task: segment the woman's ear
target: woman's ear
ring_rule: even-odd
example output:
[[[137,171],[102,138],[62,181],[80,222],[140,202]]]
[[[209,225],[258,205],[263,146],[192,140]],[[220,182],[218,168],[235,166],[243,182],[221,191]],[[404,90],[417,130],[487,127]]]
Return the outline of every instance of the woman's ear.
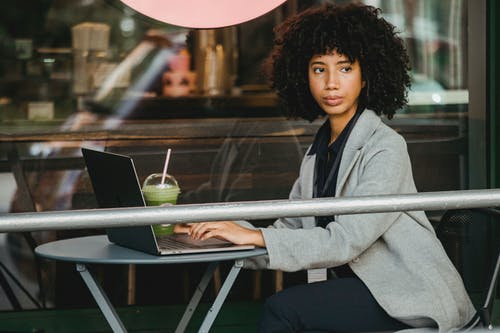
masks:
[[[366,86],[366,80],[362,80],[362,88],[365,88]]]

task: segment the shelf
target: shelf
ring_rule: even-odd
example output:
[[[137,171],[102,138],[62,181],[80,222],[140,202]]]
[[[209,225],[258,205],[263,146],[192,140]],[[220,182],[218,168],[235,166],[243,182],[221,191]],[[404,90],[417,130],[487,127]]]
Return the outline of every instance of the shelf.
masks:
[[[258,94],[234,96],[207,96],[169,97],[130,97],[122,99],[112,99],[101,102],[97,102],[87,98],[85,105],[92,111],[99,113],[111,114],[119,116],[124,119],[151,119],[194,118],[210,118],[255,117],[270,117],[283,116],[283,112],[280,109],[276,95],[269,93]]]

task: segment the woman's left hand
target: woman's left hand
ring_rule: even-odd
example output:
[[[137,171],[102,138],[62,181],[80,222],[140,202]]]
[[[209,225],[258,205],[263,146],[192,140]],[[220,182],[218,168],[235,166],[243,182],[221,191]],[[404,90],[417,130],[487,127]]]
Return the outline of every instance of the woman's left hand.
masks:
[[[257,229],[250,229],[242,226],[232,221],[218,221],[216,222],[207,222],[193,223],[189,224],[190,229],[188,233],[193,239],[204,240],[210,238],[217,238],[226,240],[238,245],[249,244],[261,247],[265,247],[265,243],[261,231]]]

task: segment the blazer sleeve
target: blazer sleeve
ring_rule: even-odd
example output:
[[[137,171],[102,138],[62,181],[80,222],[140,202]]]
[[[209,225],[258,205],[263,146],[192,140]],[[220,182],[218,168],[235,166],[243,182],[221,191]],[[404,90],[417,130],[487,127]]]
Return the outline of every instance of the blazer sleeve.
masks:
[[[297,229],[278,230],[270,228],[262,230],[269,257],[269,268],[291,271],[314,268],[339,266],[354,259],[384,234],[387,229],[397,220],[402,213],[393,213],[361,214],[339,216],[325,228],[315,227],[311,229],[295,230]],[[341,195],[350,196],[359,196],[415,192],[410,161],[404,139],[397,134],[388,137],[381,134],[378,138],[372,138],[373,144],[368,143],[360,149],[358,158],[346,181],[345,192]]]

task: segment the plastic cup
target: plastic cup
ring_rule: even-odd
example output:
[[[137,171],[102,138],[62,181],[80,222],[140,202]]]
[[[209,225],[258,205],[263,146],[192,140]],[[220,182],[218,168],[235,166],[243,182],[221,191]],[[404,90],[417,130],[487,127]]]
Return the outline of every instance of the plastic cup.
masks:
[[[165,204],[171,204],[173,205],[177,203],[177,199],[180,192],[179,185],[173,176],[166,174],[163,184],[161,182],[163,175],[158,172],[147,177],[142,188],[144,198],[147,206],[157,206]],[[153,225],[153,229],[156,236],[165,235],[173,234],[173,224],[159,224],[157,225]]]

